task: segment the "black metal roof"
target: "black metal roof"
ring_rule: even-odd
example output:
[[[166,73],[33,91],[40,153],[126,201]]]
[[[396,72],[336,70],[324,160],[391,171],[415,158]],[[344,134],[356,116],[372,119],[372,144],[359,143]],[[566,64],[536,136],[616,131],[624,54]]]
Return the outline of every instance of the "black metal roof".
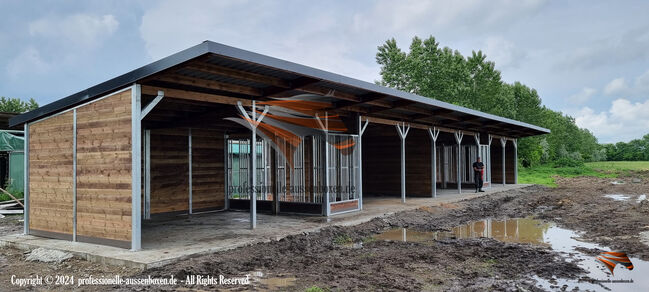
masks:
[[[548,129],[506,118],[474,110],[429,98],[409,93],[325,71],[229,46],[209,41],[202,43],[94,86],[82,91],[10,119],[9,124],[12,127],[48,116],[122,88],[129,86],[153,75],[180,65],[186,62],[204,57],[203,62],[252,73],[294,82],[300,78],[308,78],[317,80],[317,85],[323,88],[334,90],[357,96],[361,96],[369,94],[379,94],[392,101],[401,100],[411,101],[412,105],[423,110],[444,110],[451,114],[496,122],[509,127],[519,129],[520,133],[512,137],[518,137],[549,133]],[[238,80],[212,74],[207,74],[187,68],[179,67],[178,73],[184,76],[210,80],[252,88],[259,88],[263,92],[265,84],[252,81]],[[403,112],[405,109],[395,108],[390,110],[396,113]]]

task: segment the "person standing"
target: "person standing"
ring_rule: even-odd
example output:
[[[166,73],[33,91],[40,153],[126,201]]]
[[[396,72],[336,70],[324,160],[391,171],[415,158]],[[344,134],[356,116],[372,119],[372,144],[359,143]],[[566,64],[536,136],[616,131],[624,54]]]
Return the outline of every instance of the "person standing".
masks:
[[[474,179],[476,187],[476,193],[481,192],[485,192],[482,190],[483,184],[483,179],[484,165],[481,161],[481,157],[477,157],[477,161],[473,163],[474,177]]]

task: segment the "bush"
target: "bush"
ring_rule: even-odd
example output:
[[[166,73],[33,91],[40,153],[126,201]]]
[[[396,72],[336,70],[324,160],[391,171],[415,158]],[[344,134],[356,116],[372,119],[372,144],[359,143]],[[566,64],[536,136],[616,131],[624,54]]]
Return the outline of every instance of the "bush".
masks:
[[[558,158],[554,163],[554,167],[556,168],[567,167],[582,167],[585,165],[583,161],[584,160],[581,160],[569,157]]]

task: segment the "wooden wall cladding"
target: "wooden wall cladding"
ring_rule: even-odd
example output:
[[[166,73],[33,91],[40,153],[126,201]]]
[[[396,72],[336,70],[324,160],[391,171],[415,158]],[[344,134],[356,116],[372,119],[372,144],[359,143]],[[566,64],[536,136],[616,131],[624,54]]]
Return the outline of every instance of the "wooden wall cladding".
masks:
[[[152,214],[180,211],[186,211],[189,207],[189,190],[188,133],[188,129],[155,129],[150,132],[151,152],[151,201],[150,205]],[[197,187],[195,183],[194,188]]]
[[[219,131],[200,129],[192,129],[192,165],[193,203],[193,210],[210,209],[222,209],[225,205],[225,197],[224,148],[224,133]]]
[[[507,184],[515,184],[516,181],[515,176],[515,163],[516,165],[515,149],[512,141],[508,141],[506,146],[506,150],[505,157],[506,157],[505,164],[506,177],[505,179]]]
[[[44,231],[72,236],[73,230],[73,117],[73,113],[71,111],[29,125],[29,218],[29,227],[31,231]]]
[[[426,197],[430,197],[432,192],[431,185],[431,169],[432,157],[431,140],[428,133],[424,130],[411,128],[406,139],[406,192],[407,196]],[[400,164],[396,167],[400,168]],[[397,150],[400,152],[400,148]],[[398,183],[400,184],[400,179]]]
[[[502,165],[502,148],[499,140],[494,139],[492,143],[490,148],[491,158],[491,184],[503,184]]]
[[[363,191],[363,196],[379,196],[383,195],[396,196],[400,196],[400,139],[395,128],[391,126],[387,127],[374,125],[369,125],[363,137],[362,145]]]
[[[401,176],[400,172],[401,162],[401,141],[394,127],[369,129],[362,138],[363,156],[363,195],[378,195],[401,196]],[[429,197],[431,193],[431,142],[427,132],[412,128],[406,139],[406,196],[423,197]]]
[[[77,108],[77,233],[79,237],[97,238],[130,243],[131,237],[131,177],[131,91],[127,90]]]

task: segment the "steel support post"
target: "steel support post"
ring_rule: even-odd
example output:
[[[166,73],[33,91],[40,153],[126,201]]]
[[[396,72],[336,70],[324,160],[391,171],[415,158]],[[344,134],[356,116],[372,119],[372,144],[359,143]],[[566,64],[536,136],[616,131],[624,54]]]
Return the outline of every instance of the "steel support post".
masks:
[[[142,196],[141,191],[142,187],[141,180],[141,166],[142,138],[141,133],[142,129],[141,122],[141,86],[138,84],[134,84],[131,90],[131,131],[132,135],[131,139],[132,153],[132,166],[131,170],[132,174],[132,209],[131,216],[132,222],[131,231],[131,250],[136,251],[141,249],[141,231],[142,211],[141,202]]]
[[[144,150],[143,148],[144,154],[144,211],[143,215],[144,219],[150,219],[150,209],[151,187],[151,161],[150,134],[151,130],[144,130]]]
[[[401,200],[404,204],[406,200],[406,187],[405,164],[405,140],[407,136],[410,129],[410,125],[408,123],[407,128],[405,122],[401,126],[397,124],[395,126],[399,135],[401,139]]]
[[[188,130],[188,192],[189,190],[188,197],[189,201],[188,202],[188,213],[191,214],[193,213],[193,186],[192,177],[193,179],[192,170],[192,130],[190,127]]]
[[[251,138],[250,149],[250,173],[251,177],[250,196],[250,228],[255,230],[256,226],[256,180],[257,182],[256,173],[256,128],[261,122],[268,111],[269,110],[268,106],[265,106],[263,111],[257,119],[256,110],[256,103],[253,99],[251,112],[252,114],[252,119],[248,114],[246,110],[243,107],[240,101],[237,104],[238,108],[241,113],[245,118],[250,125],[252,134]]]
[[[505,166],[506,161],[505,154],[506,142],[507,142],[506,138],[502,137],[501,136],[500,140],[502,148],[502,180],[503,188],[506,184],[506,164]]]
[[[363,202],[363,192],[362,185],[363,187],[362,170],[362,136],[368,125],[370,121],[366,120],[364,124],[363,124],[361,116],[359,114],[358,119],[358,162],[359,166],[358,175],[359,179],[358,184],[359,206],[359,210],[362,210]]]
[[[73,242],[77,242],[77,112],[76,107],[73,111],[73,156],[72,186],[73,200],[73,208],[72,212],[73,218]]]
[[[440,132],[440,130],[434,127],[435,128],[428,128],[428,132],[431,139],[431,152],[432,156],[431,161],[431,188],[432,196],[434,199],[437,195],[436,180],[437,174],[437,170],[436,166],[437,164],[436,145],[436,141]]]
[[[29,146],[30,142],[29,127],[29,123],[25,123],[24,126],[24,234],[27,235],[29,234],[29,224],[30,216],[29,218],[30,209],[30,205],[29,200],[30,202],[29,185]]]
[[[518,184],[518,165],[517,146],[517,139],[515,139],[513,140],[514,152],[514,183],[517,184]]]
[[[461,180],[462,182],[461,175],[461,143],[464,135],[461,131],[457,131],[453,134],[455,134],[455,138],[457,143],[457,159],[456,163],[457,167],[457,179],[456,177],[458,192],[460,195],[462,192],[461,187]]]
[[[224,134],[224,179],[225,191],[224,189],[225,197],[225,203],[224,210],[229,210],[229,206],[230,202],[229,201],[230,194],[229,177],[230,179],[229,170],[229,152],[230,152],[228,140],[229,136],[226,134]]]
[[[323,203],[324,204],[323,209],[323,215],[329,217],[331,212],[330,205],[330,196],[329,192],[330,188],[329,157],[329,146],[328,123],[328,114],[329,113],[325,112],[325,119],[324,123],[316,112],[316,119],[321,129],[323,130],[325,139],[324,141],[325,159],[325,163],[324,167],[325,173],[325,190],[323,196],[324,196]]]

